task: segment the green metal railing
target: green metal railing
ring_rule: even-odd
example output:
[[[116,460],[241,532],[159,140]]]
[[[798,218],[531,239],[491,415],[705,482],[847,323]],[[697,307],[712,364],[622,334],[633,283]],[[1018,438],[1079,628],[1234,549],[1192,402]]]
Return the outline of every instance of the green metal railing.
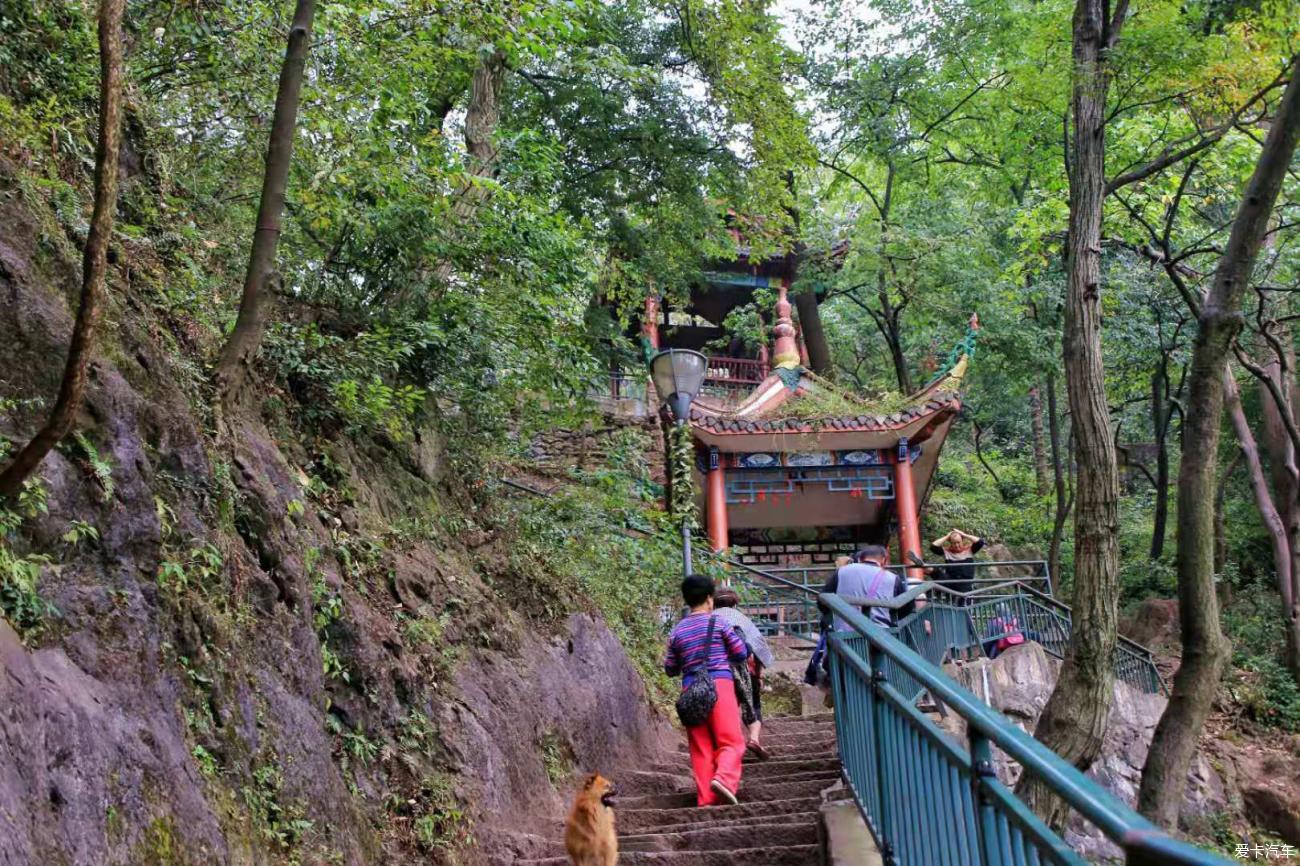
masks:
[[[849,626],[830,635],[831,674],[838,745],[845,779],[887,866],[1083,866],[1087,862],[1037,817],[998,777],[992,755],[995,746],[1050,789],[1123,850],[1130,866],[1223,866],[1230,861],[1173,839],[1117,800],[1114,796],[944,675],[940,669],[837,595],[821,595],[819,605]],[[918,685],[966,722],[968,745],[962,746],[916,709],[909,693]]]
[[[924,597],[924,605],[897,620],[891,632],[933,664],[940,665],[948,659],[987,655],[999,640],[1017,632],[1039,643],[1050,656],[1064,658],[1072,625],[1070,607],[1018,579],[980,585],[967,594],[930,582],[915,585],[906,593],[890,600],[849,599],[859,607],[883,607],[896,612]],[[726,560],[744,599],[743,610],[768,635],[793,635],[816,641],[822,627],[815,601],[818,590],[778,574]],[[1149,649],[1121,636],[1115,650],[1116,678],[1145,693],[1168,693]],[[924,690],[917,687],[914,698]]]
[[[1017,581],[1050,596],[1054,590],[1048,563],[1043,560],[1017,560],[1013,561],[979,560],[968,564],[974,576],[970,582],[975,590],[994,585],[1001,585],[1011,581]],[[811,589],[819,590],[836,571],[836,567],[832,565],[813,565],[809,566],[758,566],[763,574],[778,576]],[[908,566],[900,564],[884,566],[889,570],[899,573],[906,569],[933,569],[944,568],[947,564],[939,562]],[[1012,576],[1004,576],[1009,570]]]
[[[941,664],[947,657],[962,657],[977,649],[986,655],[999,640],[1017,633],[1040,644],[1049,655],[1063,660],[1072,627],[1071,608],[1059,601],[1016,581],[969,593],[957,593],[940,585],[924,585],[929,602],[897,623],[891,631],[933,664]],[[1144,693],[1167,694],[1166,686],[1148,648],[1120,635],[1116,645],[1114,662],[1117,679]],[[864,602],[864,606],[880,605],[880,602]]]

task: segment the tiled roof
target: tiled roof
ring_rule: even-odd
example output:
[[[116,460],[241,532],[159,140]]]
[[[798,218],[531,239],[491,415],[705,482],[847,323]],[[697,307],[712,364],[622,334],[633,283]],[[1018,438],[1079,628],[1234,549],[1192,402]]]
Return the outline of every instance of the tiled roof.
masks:
[[[888,415],[863,415],[822,418],[760,418],[736,417],[727,413],[718,413],[692,406],[690,420],[693,425],[719,433],[761,433],[774,432],[807,433],[829,431],[884,431],[904,427],[918,419],[935,415],[946,411],[957,412],[961,407],[960,396],[954,392],[939,392]]]

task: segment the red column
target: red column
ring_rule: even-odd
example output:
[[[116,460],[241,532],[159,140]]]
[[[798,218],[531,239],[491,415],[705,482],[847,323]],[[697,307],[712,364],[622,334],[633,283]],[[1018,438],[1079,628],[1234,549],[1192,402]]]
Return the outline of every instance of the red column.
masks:
[[[708,468],[706,479],[706,506],[707,530],[711,545],[716,552],[725,551],[729,544],[729,532],[726,505],[725,471],[721,457],[716,449],[710,449]]]
[[[645,298],[645,307],[642,322],[642,331],[652,349],[656,350],[660,349],[657,318],[659,301],[658,296],[650,295]]]
[[[908,441],[904,438],[900,440],[895,457],[894,474],[895,500],[898,524],[898,538],[901,562],[907,565],[910,561],[909,553],[914,553],[922,559],[918,503],[912,473]],[[906,571],[910,580],[919,581],[923,579],[923,574],[920,568],[910,567]]]

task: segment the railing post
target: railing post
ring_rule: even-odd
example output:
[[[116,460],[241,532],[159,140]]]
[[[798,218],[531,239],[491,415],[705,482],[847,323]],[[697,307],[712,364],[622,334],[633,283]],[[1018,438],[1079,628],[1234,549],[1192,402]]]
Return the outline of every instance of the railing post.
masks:
[[[984,789],[987,778],[996,779],[996,769],[989,740],[977,731],[969,730],[972,771],[972,800],[977,811],[976,822],[979,838],[980,866],[1003,866],[1010,861],[1002,846],[997,827],[997,816],[993,804]]]
[[[887,786],[894,774],[889,771],[890,762],[885,747],[888,704],[880,695],[879,688],[886,680],[880,651],[867,640],[869,666],[872,673],[872,680],[867,690],[872,730],[872,748],[874,755],[875,783],[879,809],[880,853],[884,866],[897,866],[898,861],[894,849],[896,828],[893,819],[894,804]]]

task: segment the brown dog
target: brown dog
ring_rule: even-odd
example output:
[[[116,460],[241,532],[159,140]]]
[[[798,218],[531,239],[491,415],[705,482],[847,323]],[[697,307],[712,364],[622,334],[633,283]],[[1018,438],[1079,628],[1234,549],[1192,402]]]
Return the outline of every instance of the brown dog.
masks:
[[[614,798],[617,794],[616,786],[609,780],[594,773],[588,776],[574,803],[566,823],[565,840],[566,850],[575,866],[615,866],[618,857],[614,810]]]

